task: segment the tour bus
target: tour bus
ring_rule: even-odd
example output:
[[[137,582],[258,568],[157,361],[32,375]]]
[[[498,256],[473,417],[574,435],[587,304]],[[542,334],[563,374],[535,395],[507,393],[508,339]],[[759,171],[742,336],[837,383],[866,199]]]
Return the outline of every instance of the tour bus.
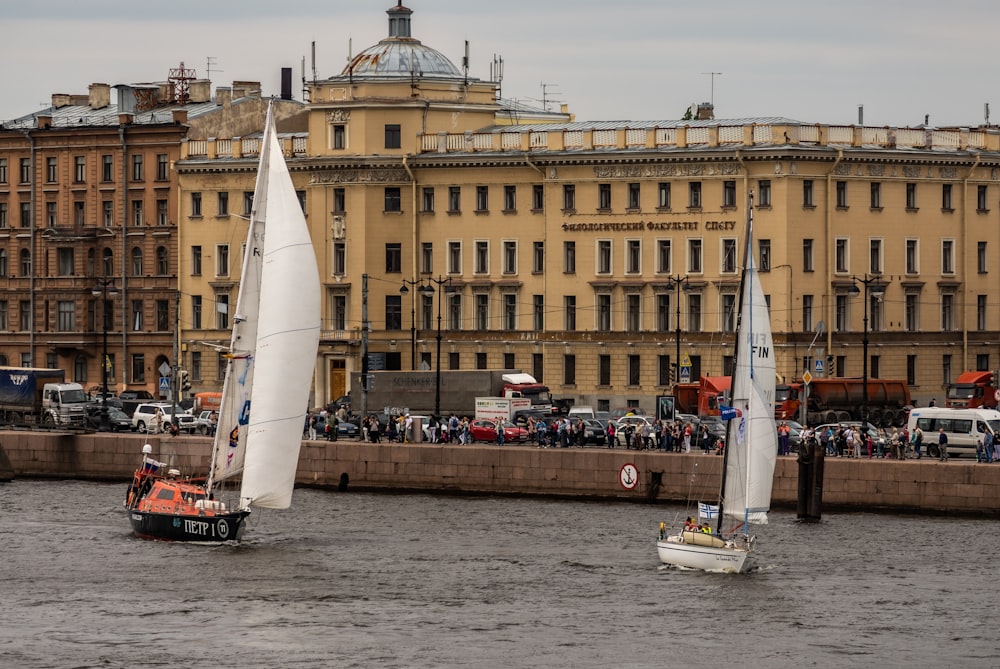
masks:
[[[985,409],[958,409],[935,407],[923,407],[911,409],[908,421],[908,430],[911,434],[918,425],[924,433],[922,444],[923,452],[932,457],[938,457],[939,430],[943,428],[948,440],[948,456],[966,454],[975,456],[977,443],[982,441],[987,432],[993,433],[995,440],[1000,432],[1000,411]]]

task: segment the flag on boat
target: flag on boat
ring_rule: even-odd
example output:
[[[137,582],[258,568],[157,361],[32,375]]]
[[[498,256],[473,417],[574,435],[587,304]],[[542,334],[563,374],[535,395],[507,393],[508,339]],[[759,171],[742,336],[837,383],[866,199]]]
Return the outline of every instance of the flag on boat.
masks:
[[[712,505],[704,503],[699,503],[699,519],[713,519],[718,517],[719,511],[719,505]]]

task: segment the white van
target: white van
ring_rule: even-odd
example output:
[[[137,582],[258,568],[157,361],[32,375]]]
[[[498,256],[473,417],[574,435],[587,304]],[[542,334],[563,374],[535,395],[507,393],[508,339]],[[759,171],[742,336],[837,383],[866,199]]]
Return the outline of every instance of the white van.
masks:
[[[977,443],[982,441],[986,432],[992,432],[995,440],[1000,432],[1000,411],[985,409],[957,409],[933,407],[923,407],[910,410],[907,429],[912,433],[918,425],[924,433],[922,445],[925,453],[932,457],[938,457],[938,441],[939,430],[943,428],[948,438],[948,456],[966,454],[975,456]]]
[[[580,405],[575,405],[570,408],[567,416],[571,419],[595,419],[596,415],[594,408],[592,406]]]

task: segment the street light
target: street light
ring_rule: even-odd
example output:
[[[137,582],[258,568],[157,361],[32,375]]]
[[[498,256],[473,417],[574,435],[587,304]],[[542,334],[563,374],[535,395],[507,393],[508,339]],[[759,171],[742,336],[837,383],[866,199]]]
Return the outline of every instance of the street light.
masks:
[[[409,287],[416,289],[411,295],[411,370],[416,370],[415,355],[416,332],[415,321],[415,294],[417,291],[424,292],[422,282],[403,279],[403,285],[398,291],[404,295],[411,292]],[[419,290],[416,286],[420,286]]]
[[[102,328],[103,334],[102,357],[101,361],[102,377],[101,430],[106,432],[109,428],[109,420],[107,403],[108,389],[108,334],[109,328],[108,297],[117,295],[119,291],[115,288],[113,279],[98,279],[97,285],[91,291],[95,297],[102,297]]]
[[[868,421],[868,406],[869,402],[868,387],[868,368],[869,320],[868,316],[869,310],[869,295],[881,300],[885,292],[885,284],[881,275],[870,275],[866,273],[863,278],[851,276],[854,283],[849,290],[849,294],[856,296],[863,292],[858,287],[858,283],[864,286],[863,337],[862,341],[863,347],[863,382],[862,411],[861,416],[863,429],[865,429]]]
[[[674,379],[675,383],[680,383],[680,378],[681,356],[680,351],[681,329],[681,316],[680,293],[682,287],[686,290],[690,289],[688,278],[678,275],[675,277],[668,277],[668,289],[675,290],[676,308],[675,334],[676,352],[676,358],[673,366],[675,370]]]
[[[439,420],[441,415],[440,408],[441,363],[441,343],[442,339],[441,328],[442,315],[441,314],[441,305],[443,298],[439,293],[438,298],[436,343],[437,345],[436,357],[435,398],[435,415]],[[439,288],[444,287],[444,291],[449,294],[454,292],[454,288],[451,284],[451,277],[444,279],[439,276],[438,278],[428,277],[428,285],[424,286],[421,291],[428,295],[433,295],[435,290],[432,284],[436,284]]]

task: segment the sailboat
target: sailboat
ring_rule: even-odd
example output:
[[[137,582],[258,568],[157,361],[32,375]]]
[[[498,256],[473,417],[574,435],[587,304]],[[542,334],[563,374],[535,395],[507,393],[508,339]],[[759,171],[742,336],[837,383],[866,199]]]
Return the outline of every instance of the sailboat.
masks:
[[[732,406],[723,409],[723,417],[729,417],[718,508],[716,530],[710,534],[696,527],[668,533],[661,522],[661,532],[656,544],[659,557],[663,564],[707,571],[742,572],[749,568],[757,539],[750,531],[750,525],[767,523],[777,451],[777,433],[773,410],[776,383],[774,352],[768,309],[753,256],[753,192],[749,193],[744,255],[744,264],[739,291],[740,310],[737,323],[736,364],[732,380]]]
[[[272,103],[268,108],[230,345],[209,474],[201,479],[181,479],[180,472],[152,459],[148,443],[126,499],[133,534],[143,538],[183,541],[240,541],[252,507],[289,508],[291,500],[320,333],[320,285],[315,253],[308,227],[277,137]],[[240,488],[227,505],[222,484],[239,480]]]

